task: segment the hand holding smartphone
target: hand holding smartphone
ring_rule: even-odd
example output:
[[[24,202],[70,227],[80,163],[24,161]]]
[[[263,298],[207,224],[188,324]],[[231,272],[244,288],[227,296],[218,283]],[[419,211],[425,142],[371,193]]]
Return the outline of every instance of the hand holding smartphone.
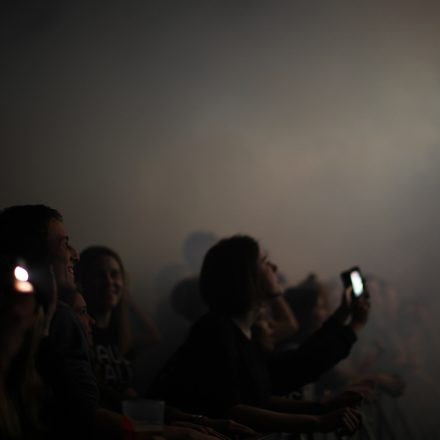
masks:
[[[352,287],[352,298],[355,299],[359,298],[363,295],[365,291],[364,284],[364,280],[362,276],[361,272],[358,266],[354,266],[348,270],[341,273],[341,278],[345,288]]]

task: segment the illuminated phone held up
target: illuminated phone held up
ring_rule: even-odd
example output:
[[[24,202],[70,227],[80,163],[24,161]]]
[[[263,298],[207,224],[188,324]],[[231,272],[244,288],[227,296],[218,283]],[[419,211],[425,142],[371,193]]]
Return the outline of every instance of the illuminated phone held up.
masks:
[[[365,290],[364,283],[364,279],[358,266],[355,266],[341,273],[341,277],[344,287],[345,288],[352,287],[352,295],[353,299],[358,299],[364,294]]]

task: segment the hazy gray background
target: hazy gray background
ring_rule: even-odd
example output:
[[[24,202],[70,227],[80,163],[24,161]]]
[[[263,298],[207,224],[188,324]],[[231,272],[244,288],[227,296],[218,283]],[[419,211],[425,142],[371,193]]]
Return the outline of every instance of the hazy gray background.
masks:
[[[205,230],[222,237],[239,231],[259,238],[292,284],[312,269],[329,278],[356,262],[369,272],[383,275],[405,295],[439,294],[437,289],[440,141],[440,5],[434,1],[238,1],[40,1],[3,1],[1,8],[1,205],[42,202],[62,211],[74,245],[80,250],[89,244],[104,243],[120,252],[130,274],[133,294],[154,311],[164,293],[155,288],[159,276],[187,272],[182,249],[184,240],[192,231]]]
[[[150,368],[150,377],[141,376],[146,384],[184,333],[185,324],[165,306],[174,282],[191,271],[182,251],[185,240],[193,231],[208,231],[219,237],[239,232],[253,235],[264,244],[291,284],[313,270],[325,278],[335,277],[342,270],[359,263],[365,272],[379,274],[398,289],[398,296],[426,304],[425,319],[407,312],[408,326],[401,339],[414,351],[407,392],[408,414],[420,413],[419,425],[438,438],[438,402],[440,398],[438,334],[439,289],[438,282],[440,155],[440,5],[438,1],[326,0],[222,0],[186,1],[148,0],[3,0],[0,4],[0,84],[1,206],[25,203],[44,203],[62,211],[73,243],[79,251],[90,244],[108,244],[120,253],[129,272],[133,296],[161,322],[167,348],[154,356],[145,351],[139,364]],[[379,341],[398,331],[383,324],[395,322],[375,307],[369,323]]]

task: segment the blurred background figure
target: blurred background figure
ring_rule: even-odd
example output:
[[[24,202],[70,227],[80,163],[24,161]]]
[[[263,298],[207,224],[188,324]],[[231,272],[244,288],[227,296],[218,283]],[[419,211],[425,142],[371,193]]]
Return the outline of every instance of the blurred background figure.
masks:
[[[199,283],[199,275],[202,262],[207,251],[217,240],[215,233],[201,230],[190,233],[185,239],[182,245],[183,262],[167,265],[160,270],[156,277],[154,293],[159,298],[159,304],[156,316],[161,335],[161,343],[151,352],[143,353],[142,370],[146,372],[143,378],[143,389],[147,389],[166,361],[183,342],[192,324],[207,311],[206,305],[200,296]]]
[[[351,383],[359,381],[366,378],[373,379],[392,395],[399,395],[403,392],[404,382],[394,374],[387,374],[383,372],[391,369],[382,367],[377,362],[377,356],[369,353],[369,337],[375,316],[381,313],[375,313],[375,307],[381,306],[376,299],[377,292],[368,280],[368,289],[371,298],[372,310],[368,324],[362,334],[359,341],[353,348],[350,357],[343,361],[331,371],[322,376],[315,385],[314,392],[319,396],[323,396]],[[327,318],[330,314],[330,310],[334,302],[331,289],[314,274],[310,274],[307,278],[297,285],[286,290],[285,296],[299,323],[299,331],[291,341],[295,344],[300,344],[310,336]],[[387,342],[382,342],[383,347],[388,347]],[[394,373],[398,372],[395,365]]]
[[[193,323],[207,311],[206,305],[201,298],[199,284],[199,275],[201,266],[205,255],[209,248],[213,246],[218,239],[213,233],[201,231],[191,233],[184,242],[183,249],[184,257],[190,271],[189,275],[177,283],[173,289],[170,297],[172,308],[187,319],[189,323]]]

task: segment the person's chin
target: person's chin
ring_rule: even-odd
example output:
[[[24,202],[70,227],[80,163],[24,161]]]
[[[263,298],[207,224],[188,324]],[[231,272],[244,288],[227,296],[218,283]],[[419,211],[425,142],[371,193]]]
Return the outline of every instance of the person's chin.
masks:
[[[66,283],[69,287],[76,288],[76,282],[74,273],[69,271],[66,275]]]
[[[118,298],[110,297],[109,299],[108,297],[107,304],[106,302],[107,307],[111,308],[115,308],[118,304]]]
[[[65,289],[74,290],[76,289],[76,285],[75,281],[73,277],[68,276],[62,279],[58,279],[56,280],[58,289]]]
[[[277,287],[271,290],[271,296],[274,297],[282,296],[284,292],[283,291],[281,288]]]

